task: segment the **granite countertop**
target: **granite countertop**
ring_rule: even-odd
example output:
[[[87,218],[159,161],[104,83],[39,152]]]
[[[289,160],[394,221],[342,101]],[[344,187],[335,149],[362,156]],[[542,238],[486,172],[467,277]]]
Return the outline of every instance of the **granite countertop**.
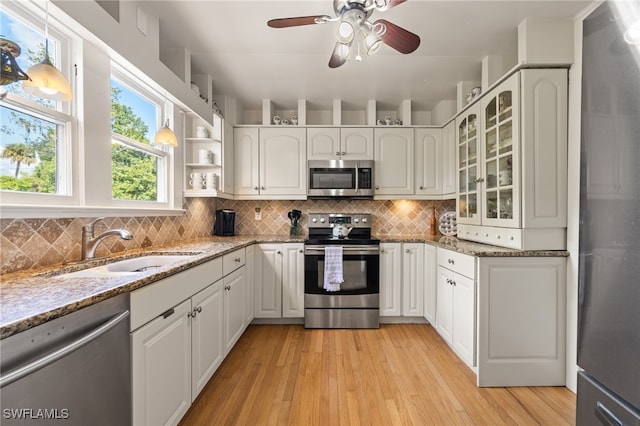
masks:
[[[59,265],[47,269],[16,272],[0,276],[0,340],[4,338],[119,294],[132,291],[240,248],[256,243],[267,243],[304,242],[304,236],[294,238],[282,235],[264,236],[210,237],[187,243],[142,250],[124,252],[120,255],[79,264]],[[383,242],[423,242],[474,256],[511,257],[556,256],[569,256],[567,251],[526,251],[503,248],[461,240],[454,237],[432,236],[425,234],[415,235],[375,235]],[[146,255],[161,254],[185,254],[185,260],[150,271],[137,272],[135,275],[99,277],[69,277],[62,274],[140,256],[141,252]]]

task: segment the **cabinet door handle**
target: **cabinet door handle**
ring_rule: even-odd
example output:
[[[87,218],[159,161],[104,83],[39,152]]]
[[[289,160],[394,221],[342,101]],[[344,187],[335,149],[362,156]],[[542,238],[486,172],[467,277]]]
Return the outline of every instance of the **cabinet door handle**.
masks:
[[[229,284],[228,286],[224,286],[224,289],[228,291],[232,290],[231,289],[231,287]]]
[[[263,186],[259,187],[263,190],[266,188]]]
[[[256,186],[255,185],[254,190],[259,190],[259,188],[260,187]]]
[[[381,188],[379,186],[375,186],[375,189],[378,190]]]
[[[236,258],[235,257],[234,262],[239,263],[241,262],[241,258]]]
[[[340,156],[340,152],[336,152],[336,156]]]
[[[341,154],[342,156],[346,155],[346,152],[342,152]]]
[[[454,286],[456,286],[456,281],[455,280],[451,280],[451,284]]]
[[[303,253],[304,251],[305,250],[301,249],[300,248],[299,253]]]
[[[424,186],[420,186],[419,189],[422,190],[424,189]]]
[[[406,248],[405,253],[410,253],[410,251],[411,250],[407,249]]]
[[[477,178],[473,181],[476,183],[480,183],[484,182],[484,178],[478,177],[480,178]]]
[[[447,284],[451,284],[451,279],[447,278],[446,281]]]
[[[448,263],[453,265],[455,263],[453,259],[449,258],[447,261]]]
[[[199,313],[203,312],[202,311],[202,307],[200,306],[196,307],[195,310]]]
[[[275,253],[280,254],[281,254],[283,253],[279,250]]]

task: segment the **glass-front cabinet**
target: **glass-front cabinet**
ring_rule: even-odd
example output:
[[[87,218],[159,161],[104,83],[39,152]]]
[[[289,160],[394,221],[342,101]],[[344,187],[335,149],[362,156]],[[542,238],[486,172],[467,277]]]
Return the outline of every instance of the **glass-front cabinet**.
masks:
[[[482,117],[483,121],[481,143],[483,150],[481,177],[481,183],[484,187],[482,194],[482,224],[489,225],[511,227],[519,227],[520,223],[519,211],[519,137],[518,78],[511,78],[497,88],[486,95],[481,101]]]
[[[481,198],[479,191],[479,177],[480,161],[479,157],[480,151],[480,131],[479,104],[475,104],[458,117],[456,121],[457,161],[457,169],[458,173],[457,184],[458,188],[457,195],[457,199],[458,223],[480,224]]]

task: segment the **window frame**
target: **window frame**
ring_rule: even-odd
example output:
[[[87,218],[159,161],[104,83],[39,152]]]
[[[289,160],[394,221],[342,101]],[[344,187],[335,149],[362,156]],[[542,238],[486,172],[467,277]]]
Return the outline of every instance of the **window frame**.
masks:
[[[5,204],[34,206],[68,206],[77,204],[79,197],[77,186],[74,179],[78,172],[74,159],[77,148],[76,136],[77,122],[74,112],[76,108],[76,99],[67,102],[55,101],[55,108],[49,108],[31,100],[8,92],[4,100],[0,100],[0,105],[32,117],[57,124],[56,159],[56,186],[58,190],[56,194],[0,190],[2,212],[4,217],[7,209]],[[48,21],[48,38],[55,41],[56,46],[54,61],[57,67],[67,78],[74,92],[76,88],[75,75],[71,74],[72,63],[76,62],[77,54],[73,41],[74,34],[50,14]],[[11,2],[3,3],[0,7],[3,13],[8,14],[44,37],[45,17],[44,9],[31,3],[17,5]],[[11,84],[22,84],[19,82]]]
[[[154,206],[158,208],[170,208],[172,195],[172,176],[170,170],[173,163],[174,155],[171,147],[158,147],[153,145],[153,141],[148,145],[111,131],[111,144],[115,141],[127,147],[158,157],[156,173],[157,189],[157,201],[143,200],[127,200],[111,198],[114,206],[123,207],[147,207]],[[132,75],[116,62],[112,60],[111,64],[110,85],[111,89],[111,80],[115,80],[130,91],[156,105],[156,129],[160,129],[164,118],[167,114],[167,102],[152,88],[147,85],[139,78]]]

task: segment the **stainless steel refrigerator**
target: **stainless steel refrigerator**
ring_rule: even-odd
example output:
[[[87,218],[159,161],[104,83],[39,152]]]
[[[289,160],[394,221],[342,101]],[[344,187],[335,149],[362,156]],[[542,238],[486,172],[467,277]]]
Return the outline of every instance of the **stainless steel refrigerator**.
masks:
[[[640,20],[636,24],[637,35],[633,31],[634,19],[640,19],[640,4],[635,2],[604,2],[584,21],[583,34],[580,226],[580,258],[578,308],[578,364],[583,370],[578,373],[576,421],[578,425],[640,425]]]

